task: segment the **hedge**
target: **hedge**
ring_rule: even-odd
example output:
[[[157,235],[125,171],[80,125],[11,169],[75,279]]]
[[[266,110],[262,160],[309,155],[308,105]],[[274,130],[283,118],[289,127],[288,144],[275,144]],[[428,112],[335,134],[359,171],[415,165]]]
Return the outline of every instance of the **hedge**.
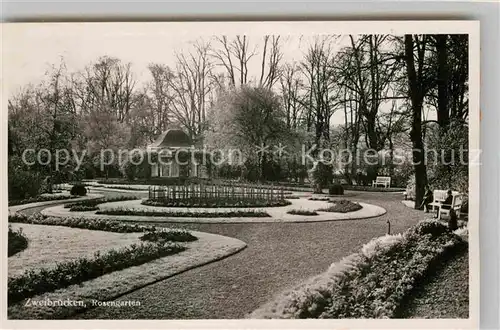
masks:
[[[182,217],[205,218],[214,218],[237,217],[271,217],[266,211],[242,210],[210,212],[173,211],[165,211],[161,212],[142,210],[133,209],[117,208],[118,209],[101,210],[96,212],[96,214],[103,215],[130,216],[164,217]]]
[[[361,251],[349,256],[334,264],[324,273],[314,277],[292,290],[286,292],[249,315],[250,318],[280,318],[284,319],[303,318],[395,318],[397,310],[414,288],[427,280],[432,274],[429,270],[437,263],[467,244],[462,238],[454,233],[444,224],[434,220],[426,220],[411,228],[403,234],[395,235],[387,235],[373,240],[362,247]]]
[[[146,263],[153,260],[177,253],[185,250],[185,247],[172,243],[142,243],[138,245],[134,244],[130,246],[117,250],[112,250],[105,253],[106,254],[95,253],[93,258],[82,258],[73,261],[57,263],[55,267],[49,268],[42,268],[36,271],[30,270],[19,276],[13,277],[8,279],[8,304],[10,305],[31,297],[47,292],[50,292],[99,277],[106,274]]]

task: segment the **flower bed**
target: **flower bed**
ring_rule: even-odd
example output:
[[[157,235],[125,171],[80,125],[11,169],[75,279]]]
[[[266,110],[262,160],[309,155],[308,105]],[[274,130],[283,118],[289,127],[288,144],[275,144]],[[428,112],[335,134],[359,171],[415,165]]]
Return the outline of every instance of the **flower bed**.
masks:
[[[210,208],[227,207],[236,208],[259,207],[277,207],[290,205],[292,202],[285,200],[262,200],[258,199],[254,200],[242,200],[227,198],[207,199],[191,198],[193,199],[173,200],[143,200],[142,205],[165,207],[171,207]]]
[[[65,204],[63,208],[69,208],[71,212],[94,211],[99,209],[98,206],[100,204],[114,202],[122,201],[135,200],[139,199],[139,197],[133,196],[117,196],[119,197],[107,198],[102,198],[91,200],[86,200],[78,202]]]
[[[312,216],[317,216],[318,214],[317,212],[312,210],[297,209],[293,209],[286,212],[289,214],[295,215]]]
[[[140,240],[144,241],[157,242],[161,241],[184,242],[188,242],[197,240],[197,237],[194,236],[189,232],[185,230],[157,230],[153,231],[149,231],[140,237]]]
[[[70,199],[77,198],[80,196],[62,195],[40,195],[42,196],[33,197],[21,200],[9,200],[8,205],[11,206],[21,205],[26,204],[40,202],[59,200],[65,200]]]
[[[331,199],[327,197],[311,197],[309,198],[308,199],[308,200],[315,201],[331,201]]]
[[[271,217],[266,211],[244,210],[225,211],[217,212],[202,212],[180,211],[165,211],[161,212],[142,210],[138,210],[122,208],[116,208],[118,209],[113,209],[97,211],[96,214],[105,215],[128,216],[136,216],[159,217],[183,217],[206,218],[216,218],[249,217]]]
[[[337,201],[332,201],[333,205],[326,208],[321,209],[317,210],[323,212],[328,212],[345,213],[357,211],[361,209],[362,207],[360,204],[352,202],[348,200],[335,200]]]
[[[13,230],[9,224],[8,233],[8,257],[9,257],[16,254],[17,253],[22,251],[28,247],[28,240],[26,236],[23,232],[22,229],[20,229],[16,231]]]
[[[161,243],[142,243],[138,245],[134,244],[130,246],[117,250],[112,250],[102,255],[96,253],[93,258],[81,258],[74,261],[58,263],[54,268],[42,268],[37,271],[26,271],[23,275],[12,277],[8,279],[8,304],[11,305],[30,297],[47,292],[50,292],[89,280],[112,272],[121,270],[126,268],[143,264],[156,259],[177,253],[185,250],[186,248],[180,245],[172,243],[165,243],[162,240]]]
[[[467,243],[457,235],[450,231],[447,226],[436,221],[423,221],[400,235],[388,235],[375,239],[364,245],[361,251],[345,258],[338,263],[332,264],[328,271],[312,278],[293,290],[287,292],[252,313],[249,318],[393,318],[399,306],[414,287],[427,280],[432,266]]]

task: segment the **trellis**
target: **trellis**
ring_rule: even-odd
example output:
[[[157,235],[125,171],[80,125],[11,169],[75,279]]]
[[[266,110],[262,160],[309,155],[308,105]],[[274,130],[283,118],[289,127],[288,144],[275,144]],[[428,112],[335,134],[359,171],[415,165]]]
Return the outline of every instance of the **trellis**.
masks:
[[[283,187],[266,187],[255,185],[218,184],[214,184],[192,183],[193,184],[179,185],[155,186],[149,187],[149,200],[167,200],[172,201],[195,200],[205,201],[210,200],[225,199],[246,201],[251,200],[263,200],[270,201],[283,200],[285,195]]]

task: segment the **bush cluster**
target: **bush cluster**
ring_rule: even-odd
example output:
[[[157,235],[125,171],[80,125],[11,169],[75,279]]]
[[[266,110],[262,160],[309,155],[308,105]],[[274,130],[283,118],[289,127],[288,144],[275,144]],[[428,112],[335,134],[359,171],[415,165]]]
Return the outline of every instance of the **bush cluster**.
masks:
[[[41,192],[41,188],[43,179],[43,176],[35,171],[29,170],[20,157],[13,156],[9,155],[8,162],[8,195],[9,200],[23,200],[38,196]]]
[[[201,207],[206,208],[229,207],[235,208],[258,207],[276,207],[290,205],[291,201],[283,200],[242,200],[230,198],[214,198],[209,199],[189,198],[179,200],[154,200],[150,199],[142,202],[143,205],[165,207],[190,207],[194,208]]]
[[[430,275],[429,270],[437,263],[467,243],[441,223],[434,221],[417,224],[402,235],[389,235],[373,240],[364,246],[360,252],[352,255],[331,266],[328,271],[307,281],[293,290],[286,292],[276,299],[250,314],[252,318],[393,318],[404,301],[414,288],[425,282]]]
[[[331,184],[329,188],[329,195],[343,195],[344,193],[344,189],[341,184]]]
[[[357,211],[361,209],[362,207],[359,203],[355,203],[348,200],[334,200],[336,201],[332,201],[333,205],[326,208],[319,209],[318,211],[327,212],[345,213]]]
[[[87,192],[87,190],[84,184],[78,183],[76,184],[74,184],[71,189],[70,192],[71,195],[82,196],[86,196]]]
[[[161,230],[149,231],[144,234],[140,237],[140,240],[144,241],[157,242],[161,241],[184,242],[188,242],[197,240],[197,237],[193,236],[190,232],[185,230],[172,229],[170,230]]]
[[[118,209],[101,210],[96,212],[96,214],[106,215],[127,216],[137,216],[160,217],[182,217],[205,218],[214,218],[237,217],[271,217],[268,213],[264,211],[248,210],[237,210],[214,212],[202,212],[180,211],[173,211],[175,210],[161,212],[136,209],[116,208]]]
[[[315,216],[319,214],[315,211],[313,210],[295,209],[293,209],[286,212],[289,214],[296,215],[311,216]]]
[[[40,202],[59,200],[63,200],[76,198],[79,196],[58,195],[40,195],[42,196],[31,197],[26,199],[16,200],[9,200],[8,205],[11,206],[21,205],[26,204]]]
[[[13,230],[9,224],[8,233],[8,257],[9,257],[17,253],[22,251],[28,247],[28,240],[25,234],[23,233],[22,228],[20,228],[16,231]]]
[[[136,244],[117,250],[113,250],[109,251],[104,254],[96,253],[93,258],[82,258],[72,261],[58,263],[54,268],[42,268],[36,271],[30,270],[19,276],[13,277],[8,279],[8,304],[10,305],[18,302],[26,298],[63,288],[99,277],[103,275],[130,267],[140,265],[156,259],[177,253],[185,250],[185,247],[172,243],[165,243],[146,243]]]

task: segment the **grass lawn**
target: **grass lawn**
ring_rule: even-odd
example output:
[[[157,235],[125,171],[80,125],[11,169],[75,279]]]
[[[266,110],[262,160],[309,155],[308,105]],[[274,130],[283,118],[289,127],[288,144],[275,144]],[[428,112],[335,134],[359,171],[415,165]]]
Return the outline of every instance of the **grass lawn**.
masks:
[[[37,269],[41,267],[50,267],[54,265],[58,262],[73,260],[82,257],[91,257],[97,251],[104,252],[111,249],[115,249],[128,246],[134,243],[140,243],[139,237],[143,233],[119,233],[100,231],[95,231],[58,226],[59,227],[40,225],[11,223],[12,230],[18,230],[18,228],[22,228],[29,241],[28,247],[24,250],[8,258],[8,277],[20,275],[25,271],[31,269]]]

